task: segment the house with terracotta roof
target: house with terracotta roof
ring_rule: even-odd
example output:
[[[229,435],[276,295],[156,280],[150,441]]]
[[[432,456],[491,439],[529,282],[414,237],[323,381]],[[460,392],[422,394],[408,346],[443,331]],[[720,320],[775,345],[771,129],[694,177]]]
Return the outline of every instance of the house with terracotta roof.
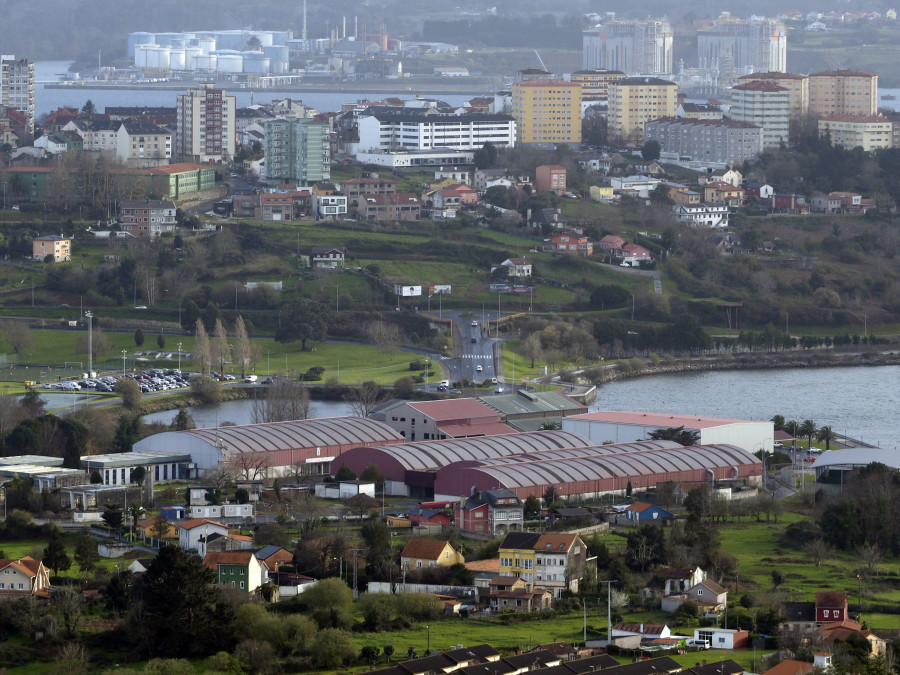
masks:
[[[197,518],[188,520],[178,523],[179,545],[182,549],[188,552],[195,552],[203,558],[206,553],[206,543],[210,536],[216,534],[225,537],[229,532],[227,525],[210,520]]]
[[[602,253],[611,253],[614,255],[621,255],[626,242],[622,237],[615,235],[606,235],[598,241],[595,247],[601,250]]]
[[[160,516],[152,516],[140,521],[136,524],[137,535],[143,539],[155,538],[161,533],[161,539],[175,539],[179,538],[179,534],[177,526],[172,522]],[[164,525],[159,527],[155,524],[160,520]],[[160,528],[161,532],[157,533]]]
[[[561,232],[551,236],[549,247],[549,251],[570,254],[575,254],[587,257],[593,254],[593,244],[588,237],[583,236],[570,232]],[[547,245],[544,250],[548,250]]]
[[[225,551],[221,552],[210,552],[203,558],[203,565],[216,572],[216,583],[220,586],[234,589],[249,593],[256,591],[266,580],[265,568],[256,557],[254,551]]]
[[[27,556],[19,559],[0,559],[0,597],[7,595],[44,595],[49,591],[50,585],[48,571],[40,561]]]
[[[413,570],[427,567],[448,566],[465,562],[463,555],[455,550],[449,542],[445,541],[416,538],[411,538],[407,543],[401,554],[401,569]]]
[[[767,670],[762,675],[806,675],[814,670],[814,664],[809,662],[805,662],[793,660],[786,660]]]
[[[869,643],[871,657],[885,654],[886,645],[885,640],[876,635],[869,630],[864,628],[857,622],[850,620],[844,620],[819,626],[816,631],[821,635],[824,636],[825,644],[830,646],[833,643],[838,640],[846,642],[852,635],[857,635],[863,638]]]
[[[409,441],[437,440],[513,433],[513,429],[502,422],[500,413],[474,398],[463,398],[434,401],[410,402],[401,402],[383,411],[384,423],[396,430]]]
[[[625,257],[638,261],[652,261],[652,252],[645,247],[638,244],[631,243],[623,246],[623,253]]]
[[[584,573],[586,557],[586,546],[578,535],[567,533],[544,533],[510,532],[504,538],[499,547],[500,575],[521,576],[524,581],[550,590],[554,598],[561,598],[565,590],[577,593],[581,577]]]
[[[431,192],[428,195],[435,209],[457,209],[478,204],[478,192],[471,187],[460,183],[456,183]]]

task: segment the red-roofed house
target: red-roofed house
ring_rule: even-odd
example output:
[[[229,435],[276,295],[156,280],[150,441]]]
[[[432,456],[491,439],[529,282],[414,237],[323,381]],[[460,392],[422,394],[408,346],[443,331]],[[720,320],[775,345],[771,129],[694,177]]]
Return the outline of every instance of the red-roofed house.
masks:
[[[203,558],[203,565],[215,571],[217,576],[216,583],[221,586],[232,588],[249,593],[256,591],[265,581],[264,576],[264,567],[257,559],[253,551],[237,551],[211,552]]]
[[[34,595],[46,593],[50,586],[48,570],[43,566],[42,562],[28,556],[18,559],[0,559],[0,596],[13,594],[17,595],[28,594]]]
[[[627,244],[623,246],[623,252],[626,257],[635,259],[639,261],[643,260],[652,261],[652,253],[649,249],[637,244]]]
[[[212,535],[216,534],[223,537],[227,536],[229,531],[226,525],[206,519],[191,519],[178,524],[179,538],[179,547],[188,552],[195,552],[202,557],[206,554],[206,540]]]
[[[567,171],[565,167],[558,165],[541,165],[536,168],[535,175],[535,185],[538,190],[555,192],[558,196],[567,191]]]
[[[500,413],[474,398],[463,398],[435,401],[413,402],[403,402],[386,410],[384,422],[396,430],[409,441],[436,440],[477,436],[484,436],[513,433],[513,429],[502,423]]]
[[[435,208],[439,209],[450,208],[460,208],[465,206],[476,205],[478,202],[478,193],[472,188],[464,184],[456,183],[431,192],[429,195]]]
[[[291,221],[295,219],[293,210],[294,202],[293,195],[289,193],[263,193],[259,195],[259,213],[256,217],[260,219],[274,222],[281,221]]]
[[[849,618],[848,611],[848,602],[847,593],[843,591],[820,591],[816,593],[816,623],[827,623],[840,622]]]
[[[407,543],[401,554],[401,569],[420,569],[424,567],[447,566],[465,562],[463,555],[455,550],[450,542],[417,538],[411,538]]]
[[[814,663],[792,660],[786,660],[773,667],[763,673],[763,675],[806,675],[812,672],[814,667]]]
[[[849,620],[845,620],[824,625],[817,628],[817,632],[824,636],[826,644],[830,644],[837,640],[846,641],[854,634],[862,637],[869,643],[871,657],[885,654],[886,644],[884,640],[863,627],[857,622]]]
[[[622,237],[615,235],[606,235],[596,243],[596,248],[601,249],[603,253],[610,252],[614,254],[621,254],[625,245],[625,241]]]
[[[549,250],[555,252],[588,256],[593,255],[593,243],[586,237],[575,234],[571,232],[561,232],[551,236]]]

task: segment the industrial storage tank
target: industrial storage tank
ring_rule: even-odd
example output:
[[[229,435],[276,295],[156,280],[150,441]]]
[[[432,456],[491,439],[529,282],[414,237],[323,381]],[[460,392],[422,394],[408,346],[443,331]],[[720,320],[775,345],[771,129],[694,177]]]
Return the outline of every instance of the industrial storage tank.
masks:
[[[263,52],[273,63],[277,61],[283,61],[285,62],[289,61],[289,49],[287,45],[274,45],[264,47]]]
[[[243,73],[266,74],[270,72],[270,59],[262,52],[243,52]]]
[[[248,34],[246,39],[249,40],[254,37],[259,41],[260,45],[264,47],[273,45],[273,33],[270,31],[260,31],[256,32],[252,32]]]
[[[225,30],[223,31],[214,31],[210,34],[215,37],[218,50],[235,50],[246,41],[246,32],[239,30]]]
[[[218,50],[215,54],[218,58],[217,71],[225,73],[243,73],[243,63],[244,59],[241,53],[229,50]]]
[[[218,60],[216,54],[204,54],[200,53],[193,56],[191,60],[191,70],[202,71],[215,71],[218,67]]]
[[[202,50],[196,46],[190,46],[185,48],[184,47],[185,55],[185,70],[195,70],[194,62],[197,56],[203,54]]]
[[[164,46],[184,46],[184,38],[182,33],[166,32],[168,33],[156,33],[156,44]]]
[[[170,69],[170,48],[154,44],[135,45],[135,67],[142,69]]]
[[[128,56],[133,58],[135,55],[135,46],[141,44],[155,44],[155,36],[153,33],[145,32],[133,32],[128,35]]]
[[[197,46],[207,54],[212,52],[217,49],[217,40],[213,37],[205,36],[197,39],[196,42]]]
[[[170,51],[170,68],[173,70],[178,70],[182,71],[187,69],[186,62],[186,49],[182,47],[173,47]]]
[[[293,31],[271,31],[272,39],[272,45],[286,45],[288,41],[293,39]]]

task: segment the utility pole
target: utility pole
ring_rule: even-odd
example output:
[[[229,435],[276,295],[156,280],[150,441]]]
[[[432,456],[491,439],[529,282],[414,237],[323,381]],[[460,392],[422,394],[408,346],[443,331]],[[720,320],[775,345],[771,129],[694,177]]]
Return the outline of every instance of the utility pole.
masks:
[[[89,324],[88,335],[88,352],[89,366],[88,371],[89,377],[93,371],[92,362],[92,323],[93,315],[91,311],[87,311],[84,316],[88,319]]]
[[[351,549],[353,556],[353,592],[354,598],[358,598],[357,579],[357,574],[358,568],[357,559],[358,553],[363,549],[356,548]]]
[[[607,584],[608,592],[608,600],[607,604],[608,614],[607,618],[608,622],[607,627],[607,648],[611,641],[611,583],[618,583],[617,580],[598,580],[598,583],[603,583]]]

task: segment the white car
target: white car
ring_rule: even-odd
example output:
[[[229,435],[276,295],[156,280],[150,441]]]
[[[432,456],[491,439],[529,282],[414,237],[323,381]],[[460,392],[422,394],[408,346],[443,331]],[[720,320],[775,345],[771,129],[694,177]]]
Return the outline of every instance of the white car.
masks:
[[[249,375],[245,377],[245,382],[250,383],[256,383],[258,379],[258,375]]]
[[[481,365],[477,365],[476,368],[476,372],[481,372],[483,371],[483,367]]]

